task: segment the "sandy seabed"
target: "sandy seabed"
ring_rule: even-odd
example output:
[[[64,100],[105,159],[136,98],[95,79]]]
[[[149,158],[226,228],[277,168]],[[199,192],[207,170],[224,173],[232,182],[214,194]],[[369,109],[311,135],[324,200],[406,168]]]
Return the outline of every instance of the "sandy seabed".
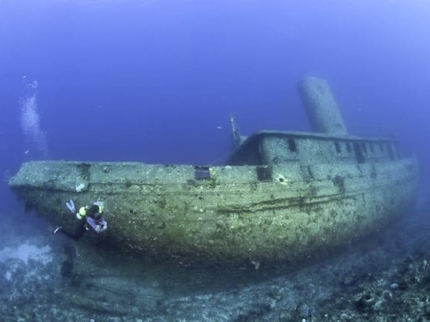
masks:
[[[78,283],[76,277],[64,276],[61,265],[64,254],[64,245],[59,242],[59,236],[52,233],[52,227],[28,215],[5,216],[0,231],[0,276],[1,298],[0,303],[3,321],[303,321],[430,321],[430,212],[421,211],[421,213],[400,218],[397,223],[367,241],[352,245],[322,261],[305,263],[300,267],[259,279],[245,279],[239,282],[217,287],[199,281],[199,287],[187,287],[185,279],[182,286],[180,278],[170,283],[156,278],[152,281],[134,281],[118,276],[88,281],[83,278]],[[89,295],[92,291],[97,298],[97,303],[89,303],[88,299],[79,302],[79,295]],[[114,287],[121,286],[127,291],[117,292]]]

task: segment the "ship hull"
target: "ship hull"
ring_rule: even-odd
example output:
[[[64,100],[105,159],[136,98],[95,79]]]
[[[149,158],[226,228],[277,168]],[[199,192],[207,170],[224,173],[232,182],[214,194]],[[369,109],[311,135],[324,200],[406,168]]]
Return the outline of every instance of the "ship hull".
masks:
[[[172,262],[186,266],[206,266],[214,265],[229,266],[254,265],[257,269],[261,263],[293,263],[320,253],[329,251],[374,233],[401,214],[412,208],[415,199],[418,180],[418,168],[414,158],[406,158],[385,162],[358,164],[324,164],[314,165],[284,164],[268,166],[220,166],[203,169],[188,165],[152,165],[140,163],[42,161],[24,163],[20,170],[10,181],[10,186],[24,201],[28,208],[34,208],[54,224],[72,229],[77,220],[64,205],[71,198],[78,207],[96,200],[104,201],[109,229],[102,234],[88,234],[88,242],[80,243],[80,247],[92,247],[101,241],[111,249],[133,254],[134,259],[147,258],[162,262]]]

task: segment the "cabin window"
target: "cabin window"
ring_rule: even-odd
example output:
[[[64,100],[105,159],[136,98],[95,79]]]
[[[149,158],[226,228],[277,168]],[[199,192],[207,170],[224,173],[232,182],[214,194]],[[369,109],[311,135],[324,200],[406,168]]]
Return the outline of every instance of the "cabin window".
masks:
[[[256,167],[257,177],[259,181],[271,181],[272,179],[272,168],[270,167],[264,166],[266,167]]]
[[[383,143],[379,143],[380,147],[380,151],[383,152],[384,150],[384,144]]]
[[[365,153],[367,153],[367,150],[366,143],[364,142],[361,143],[362,151]]]
[[[352,150],[351,149],[350,143],[348,142],[346,142],[346,149],[348,153],[351,153]]]
[[[337,153],[341,153],[341,147],[338,141],[334,141],[335,148]]]
[[[390,160],[394,160],[395,158],[394,152],[390,144],[388,144],[388,147],[387,145]]]
[[[353,143],[355,157],[356,157],[357,162],[360,164],[365,162],[363,152],[360,143],[356,142]]]
[[[194,176],[195,180],[208,180],[211,178],[210,167],[202,166],[195,166],[194,169]]]
[[[369,142],[369,148],[371,153],[375,152],[374,151],[373,146],[371,142]]]
[[[294,139],[290,138],[288,139],[288,143],[289,151],[291,152],[295,152],[297,151],[297,147]]]

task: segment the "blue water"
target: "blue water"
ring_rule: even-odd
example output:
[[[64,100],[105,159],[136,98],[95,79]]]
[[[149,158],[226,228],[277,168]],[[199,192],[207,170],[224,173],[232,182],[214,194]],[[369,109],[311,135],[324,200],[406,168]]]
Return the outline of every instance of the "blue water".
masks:
[[[430,5],[425,1],[268,1],[177,0],[165,1],[51,1],[1,0],[0,5],[0,104],[2,116],[0,120],[0,170],[5,180],[17,170],[22,162],[34,159],[129,160],[153,163],[183,163],[212,164],[224,160],[230,146],[229,115],[234,114],[244,135],[262,128],[300,130],[308,130],[309,126],[294,85],[301,78],[309,75],[323,77],[329,81],[350,131],[357,134],[365,134],[379,130],[396,134],[408,149],[417,153],[426,174],[429,155],[428,142],[430,65],[428,60],[430,49],[428,41]],[[40,153],[37,146],[26,138],[20,123],[24,86],[34,81],[39,85],[35,91],[39,129],[45,136],[48,153]],[[9,200],[8,188],[3,183],[1,193]]]
[[[329,81],[350,131],[359,135],[379,129],[393,133],[420,157],[425,173],[429,158],[428,135],[430,92],[430,45],[427,40],[430,29],[430,5],[425,1],[328,1],[310,0],[262,1],[185,0],[123,1],[51,1],[1,0],[0,5],[0,171],[5,179],[17,170],[22,162],[33,159],[128,160],[156,163],[195,163],[210,164],[222,161],[230,148],[229,114],[236,115],[241,131],[245,134],[264,128],[276,129],[309,130],[309,126],[294,85],[301,78],[309,75],[323,77]],[[48,155],[42,153],[26,139],[20,123],[24,85],[37,80],[36,96],[40,130],[46,134]],[[9,199],[6,184],[2,184],[0,193]]]
[[[244,134],[260,128],[307,130],[308,124],[294,85],[300,78],[310,75],[326,78],[332,87],[349,128],[363,135],[368,128],[389,127],[400,139],[409,141],[424,158],[427,136],[430,73],[428,36],[430,7],[425,1],[329,1],[49,1],[2,0],[0,5],[0,105],[3,116],[0,120],[2,169],[14,172],[22,161],[40,158],[34,147],[26,146],[19,123],[20,113],[20,100],[25,82],[38,81],[37,104],[41,129],[46,135],[50,159],[132,160],[161,163],[210,163],[227,153],[229,146],[229,114],[234,113]]]
[[[262,128],[300,130],[308,130],[309,126],[295,88],[297,80],[309,75],[323,77],[329,81],[350,131],[357,134],[367,134],[378,130],[395,134],[409,150],[417,153],[421,161],[425,176],[429,159],[428,138],[430,91],[430,45],[427,40],[430,29],[430,6],[424,1],[361,1],[172,1],[50,1],[2,0],[0,4],[0,171],[3,175],[2,198],[7,204],[11,198],[6,185],[6,178],[16,172],[22,162],[34,159],[129,160],[151,163],[182,163],[211,164],[223,161],[230,148],[229,115],[235,114],[241,130],[245,135]],[[23,99],[34,94],[39,131],[44,134],[47,151],[42,153],[36,143],[29,140],[21,124]],[[29,94],[25,87],[37,80],[37,88]]]

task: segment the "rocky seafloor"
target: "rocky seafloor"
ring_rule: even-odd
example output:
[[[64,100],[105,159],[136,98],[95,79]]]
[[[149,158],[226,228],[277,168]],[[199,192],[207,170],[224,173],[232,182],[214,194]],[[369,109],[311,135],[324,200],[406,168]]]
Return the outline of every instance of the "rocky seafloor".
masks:
[[[119,275],[106,275],[76,276],[69,272],[64,260],[64,247],[48,225],[40,222],[36,225],[33,216],[20,214],[13,217],[3,215],[3,224],[0,230],[0,303],[3,321],[339,321],[430,321],[430,211],[422,210],[417,213],[401,218],[393,225],[365,241],[352,245],[323,260],[310,261],[297,267],[274,272],[262,266],[257,270],[246,270],[227,276],[214,272],[213,279],[185,269],[177,275],[147,273],[143,266],[141,280]]]

